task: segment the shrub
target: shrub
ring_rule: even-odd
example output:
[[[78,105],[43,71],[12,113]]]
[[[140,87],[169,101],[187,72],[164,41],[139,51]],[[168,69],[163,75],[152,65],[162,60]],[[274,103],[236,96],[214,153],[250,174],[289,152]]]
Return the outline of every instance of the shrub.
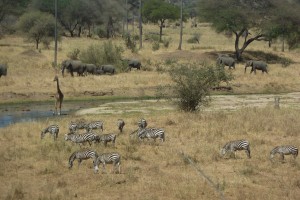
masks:
[[[80,51],[78,48],[76,48],[74,49],[67,54],[67,57],[73,60],[78,60],[78,58]]]
[[[190,38],[186,41],[189,43],[200,43],[200,34],[197,33],[195,34]]]
[[[130,33],[126,33],[124,36],[125,44],[127,48],[131,50],[132,53],[137,52],[136,43],[134,37],[131,36]]]
[[[154,51],[159,50],[160,46],[159,42],[154,42],[152,45],[152,50]]]
[[[222,73],[219,71],[222,69],[215,67],[211,66],[207,66],[204,64],[200,67],[195,64],[190,64],[188,65],[183,65],[176,67],[169,71],[172,81],[175,83],[173,87],[173,94],[175,95],[176,103],[181,110],[191,112],[199,110],[200,107],[207,105],[210,99],[209,97],[210,93],[210,89],[214,87],[219,85],[222,80],[230,81],[229,74],[227,77],[227,72],[223,69]]]
[[[82,51],[80,54],[80,60],[85,63],[90,63],[94,64],[98,66],[105,64],[110,64],[115,65],[116,68],[121,71],[124,71],[126,68],[122,62],[121,60],[122,58],[121,54],[123,53],[123,48],[119,46],[115,45],[110,41],[107,42],[103,42],[105,43],[100,45],[101,44],[90,45],[87,49]]]
[[[168,48],[170,44],[170,43],[172,40],[172,38],[166,38],[168,39],[163,39],[163,41],[162,41],[165,48]]]

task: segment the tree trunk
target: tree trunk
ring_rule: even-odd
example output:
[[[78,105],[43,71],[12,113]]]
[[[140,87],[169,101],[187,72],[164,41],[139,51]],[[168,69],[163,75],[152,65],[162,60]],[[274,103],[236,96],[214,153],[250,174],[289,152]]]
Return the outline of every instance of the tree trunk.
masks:
[[[159,41],[162,42],[162,31],[164,23],[164,20],[160,20],[160,37]]]
[[[78,37],[81,37],[82,28],[81,24],[78,29]]]
[[[36,49],[38,49],[39,45],[39,39],[36,39]]]
[[[183,29],[183,0],[181,0],[181,5],[180,20],[180,38],[178,50],[181,50],[182,43]]]
[[[142,0],[140,0],[139,9],[139,49],[143,48],[142,47]]]

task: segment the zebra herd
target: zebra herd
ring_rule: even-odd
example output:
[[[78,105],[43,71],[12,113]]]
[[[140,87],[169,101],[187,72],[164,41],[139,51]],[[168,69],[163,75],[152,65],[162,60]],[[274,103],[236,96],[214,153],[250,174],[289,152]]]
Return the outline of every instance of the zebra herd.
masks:
[[[69,133],[65,135],[65,141],[70,141],[81,146],[83,144],[89,143],[90,147],[93,142],[98,143],[102,142],[106,148],[108,142],[112,142],[112,143],[115,148],[116,134],[103,134],[99,135],[92,132],[94,130],[98,129],[103,131],[103,121],[95,121],[88,123],[81,121],[78,122],[71,122],[68,127]],[[113,164],[114,172],[116,167],[118,167],[118,172],[120,173],[121,158],[120,154],[115,152],[109,153],[98,154],[96,151],[88,149],[73,152],[69,158],[69,169],[71,169],[73,165],[74,160],[78,159],[78,167],[82,161],[82,160],[93,159],[94,168],[94,172],[97,173],[99,169],[99,165],[102,163],[103,167],[103,171],[106,172],[105,165],[108,164]],[[158,137],[164,143],[165,139],[164,129],[151,128],[147,128],[147,121],[143,118],[138,121],[138,129],[133,132],[137,132],[137,136],[141,142],[145,138],[149,139],[153,138],[155,142]],[[49,126],[41,131],[41,138],[42,140],[47,132],[54,137],[54,140],[57,140],[59,131],[59,126],[55,124]],[[124,120],[118,119],[116,124],[121,134],[125,125]],[[85,129],[86,133],[78,134],[79,129]]]

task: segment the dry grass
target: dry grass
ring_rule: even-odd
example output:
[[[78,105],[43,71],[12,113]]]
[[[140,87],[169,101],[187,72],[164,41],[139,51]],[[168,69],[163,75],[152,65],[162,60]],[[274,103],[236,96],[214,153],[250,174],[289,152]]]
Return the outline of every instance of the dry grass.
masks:
[[[278,161],[271,163],[268,158],[269,153],[274,146],[282,144],[292,144],[299,147],[300,118],[299,111],[291,108],[274,109],[270,107],[264,108],[248,108],[229,113],[220,111],[191,114],[170,110],[158,111],[154,109],[147,113],[135,112],[117,114],[53,117],[43,121],[20,123],[0,129],[0,199],[80,199],[219,199],[218,195],[210,185],[188,164],[178,155],[182,151],[189,155],[194,161],[219,187],[224,193],[227,199],[297,199],[300,195],[300,170],[299,157],[295,161],[288,155],[284,164]],[[157,51],[152,51],[150,42],[144,42],[144,48],[136,55],[126,50],[123,56],[140,58],[150,71],[135,71],[109,76],[70,77],[60,78],[62,90],[67,100],[77,96],[91,98],[83,95],[85,91],[113,91],[115,96],[127,96],[132,97],[154,95],[156,86],[164,86],[171,83],[168,75],[157,71],[157,66],[164,68],[166,59],[173,59],[177,62],[197,62],[205,60],[210,63],[215,63],[213,53],[224,51],[230,51],[234,48],[232,39],[213,33],[209,26],[200,26],[196,29],[191,29],[186,25],[184,41],[195,33],[201,33],[200,44],[183,44],[184,51],[177,52],[179,29],[168,28],[164,30],[165,37],[171,37],[172,41],[168,49],[162,47]],[[0,60],[9,64],[8,76],[0,79],[0,102],[7,102],[29,100],[51,100],[56,88],[53,79],[56,72],[51,66],[53,50],[42,49],[40,53],[34,50],[34,44],[24,43],[20,37],[8,36],[0,41]],[[93,174],[92,161],[83,161],[79,169],[75,164],[72,170],[68,170],[68,158],[72,152],[80,148],[64,140],[63,136],[67,131],[68,122],[81,118],[89,121],[99,119],[104,120],[105,132],[117,133],[116,120],[121,117],[126,121],[125,132],[117,137],[116,148],[93,144],[91,148],[101,152],[118,151],[122,157],[122,174]],[[235,80],[231,83],[236,93],[280,92],[297,91],[300,85],[299,74],[299,52],[278,52],[268,48],[266,43],[254,43],[249,49],[274,53],[289,58],[297,62],[286,68],[282,68],[280,64],[270,64],[270,75],[255,75],[244,74],[243,64],[238,64],[234,72]],[[141,143],[130,139],[129,134],[136,129],[136,122],[141,117],[145,117],[150,127],[160,127],[166,130],[166,142],[162,144],[145,141]],[[218,151],[228,140],[247,138],[251,144],[252,158],[247,160],[245,152],[237,152],[237,159],[223,159],[219,157]],[[68,52],[76,48],[83,49],[93,43],[103,42],[103,40],[80,38],[64,38],[59,44],[59,62],[65,59]],[[60,124],[59,140],[56,142],[48,135],[41,141],[39,132],[45,127],[54,123]],[[145,26],[144,32],[158,32],[158,27]],[[121,44],[120,39],[114,39],[114,43]],[[157,102],[156,107],[162,107],[161,102]]]
[[[299,158],[295,160],[287,155],[284,163],[277,160],[273,163],[268,159],[269,153],[274,146],[281,144],[292,144],[299,147],[299,130],[300,118],[298,110],[286,109],[276,110],[269,107],[261,109],[248,108],[230,113],[222,112],[205,112],[201,114],[192,114],[173,111],[161,112],[153,112],[143,115],[148,121],[149,127],[162,127],[166,131],[166,143],[147,141],[140,143],[128,135],[137,128],[136,122],[142,115],[141,113],[113,114],[101,116],[93,115],[58,117],[39,122],[21,123],[0,129],[0,143],[1,161],[0,168],[1,186],[0,199],[9,199],[15,195],[24,195],[24,199],[72,199],[76,196],[81,199],[97,199],[101,197],[107,199],[218,199],[218,195],[214,190],[179,154],[182,151],[190,156],[199,168],[203,170],[219,187],[225,194],[226,199],[281,199],[285,197],[289,199],[297,199],[300,194],[299,182],[300,172]],[[82,119],[89,121],[99,119],[104,121],[104,133],[118,133],[116,123],[117,118],[122,118],[127,122],[123,133],[117,136],[116,149],[109,144],[107,148],[98,144],[93,144],[91,148],[101,152],[118,151],[122,156],[122,174],[93,174],[92,160],[83,161],[79,169],[76,162],[72,170],[68,170],[68,158],[73,151],[78,150],[79,146],[64,141],[64,135],[67,131],[67,125],[71,120]],[[252,158],[247,160],[245,152],[237,152],[237,159],[222,159],[218,153],[220,148],[228,141],[243,138],[250,140]],[[48,135],[41,141],[40,136],[41,129],[52,123],[60,124],[60,131],[57,143]],[[111,164],[107,168],[111,170]]]

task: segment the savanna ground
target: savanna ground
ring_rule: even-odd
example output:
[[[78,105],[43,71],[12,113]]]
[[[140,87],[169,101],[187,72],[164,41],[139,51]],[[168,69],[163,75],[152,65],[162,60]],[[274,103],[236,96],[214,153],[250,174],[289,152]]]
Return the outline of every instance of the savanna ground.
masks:
[[[280,162],[277,156],[273,163],[269,159],[269,153],[274,146],[284,144],[292,144],[299,147],[300,116],[298,106],[281,107],[275,110],[273,105],[241,108],[233,112],[216,110],[197,113],[186,113],[170,109],[158,109],[173,106],[169,101],[153,101],[150,107],[144,102],[137,104],[116,104],[110,105],[117,112],[111,112],[98,114],[93,113],[55,117],[42,121],[20,123],[0,129],[0,160],[0,199],[173,199],[220,199],[219,195],[209,183],[181,156],[181,151],[190,156],[197,168],[201,169],[218,187],[223,192],[226,199],[298,199],[300,195],[300,168],[299,157],[295,160],[288,156],[284,162]],[[165,37],[172,38],[169,48],[162,47],[157,51],[152,51],[151,42],[144,42],[144,48],[135,55],[128,50],[124,51],[124,57],[133,57],[141,59],[147,70],[119,73],[112,76],[64,77],[59,76],[62,90],[66,100],[103,100],[155,96],[158,88],[169,85],[171,81],[168,73],[162,73],[170,62],[200,62],[215,63],[216,53],[233,51],[233,39],[214,33],[207,24],[203,24],[193,30],[187,25],[185,29],[184,42],[195,33],[201,33],[200,44],[191,44],[183,43],[183,51],[177,51],[179,29],[168,28],[164,30]],[[53,47],[36,51],[33,44],[26,43],[19,36],[8,36],[0,41],[0,58],[9,65],[8,76],[0,79],[0,101],[4,104],[28,101],[52,101],[56,86],[53,79],[56,72],[51,65],[53,58]],[[117,118],[125,119],[126,124],[124,132],[117,135],[116,148],[109,145],[106,149],[100,144],[92,144],[91,148],[101,152],[117,151],[122,155],[121,174],[93,174],[92,160],[84,161],[78,169],[76,162],[72,170],[68,170],[68,158],[73,151],[80,149],[79,146],[63,141],[69,121],[82,119],[89,121],[100,119],[104,121],[104,133],[118,133],[116,123]],[[266,42],[258,42],[251,45],[245,54],[247,58],[265,57],[270,53],[295,61],[286,68],[279,63],[270,62],[268,76],[258,72],[256,76],[244,72],[244,63],[239,63],[232,72],[235,78],[230,84],[233,89],[230,94],[298,92],[300,87],[299,50],[280,52],[280,43],[273,44],[271,49]],[[141,143],[128,135],[137,128],[137,121],[142,117],[146,118],[150,127],[164,128],[167,140],[163,143],[147,141]],[[243,138],[250,141],[252,158],[247,160],[245,152],[237,152],[237,159],[226,159],[219,157],[219,149],[228,141]],[[67,58],[66,55],[75,48],[84,49],[93,43],[100,43],[106,40],[82,38],[64,38],[59,44],[59,62]],[[60,134],[56,142],[48,135],[41,141],[39,132],[47,126],[55,123],[60,125]],[[158,31],[158,27],[147,25],[143,33]],[[108,94],[102,97],[95,97],[87,95],[102,92]],[[112,39],[115,44],[124,44],[120,39]],[[118,112],[125,107],[133,112]],[[255,55],[254,51],[261,51],[263,55]],[[111,164],[106,169],[111,170]]]

